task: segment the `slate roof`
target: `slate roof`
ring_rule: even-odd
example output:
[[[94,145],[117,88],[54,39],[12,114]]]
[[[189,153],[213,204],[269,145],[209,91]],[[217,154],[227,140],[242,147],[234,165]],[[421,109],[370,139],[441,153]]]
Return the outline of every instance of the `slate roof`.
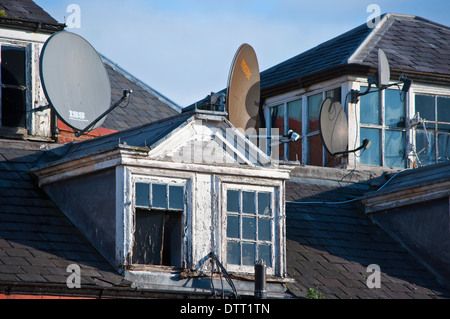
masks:
[[[51,33],[61,31],[66,25],[59,23],[40,7],[31,0],[3,0],[0,4],[0,11],[5,13],[0,16],[0,26],[17,29],[21,29]]]
[[[130,283],[125,282],[112,268],[36,184],[29,170],[42,152],[41,148],[42,144],[22,141],[1,141],[0,142],[0,294],[6,292],[12,294],[26,291],[30,292],[51,286],[57,295],[66,289],[66,282],[69,274],[66,270],[69,265],[75,263],[81,267],[81,283],[84,287],[93,289],[119,287],[129,287]]]
[[[397,80],[400,75],[404,74],[415,81],[427,83],[433,82],[439,79],[448,83],[450,72],[450,58],[447,53],[450,48],[450,28],[416,16],[393,14],[381,15],[379,24],[374,28],[369,28],[365,23],[343,34],[268,69],[261,73],[261,85],[262,95],[266,97],[278,93],[282,90],[286,91],[308,86],[314,83],[337,77],[344,74],[367,75],[375,72],[378,64],[378,49],[381,48],[385,52],[391,67],[391,80]]]
[[[160,93],[136,78],[104,56],[101,56],[102,60],[109,75],[111,86],[111,102],[112,104],[119,100],[123,95],[122,90],[129,89],[133,90],[129,104],[123,104],[124,107],[116,107],[106,118],[101,127],[113,130],[119,131],[167,118],[180,113],[181,109],[178,105]]]
[[[288,274],[296,280],[291,289],[301,296],[305,296],[310,288],[322,293],[325,298],[337,298],[341,299],[354,298],[384,298],[388,299],[419,298],[450,298],[450,290],[440,284],[432,273],[421,264],[407,251],[364,214],[364,209],[355,198],[359,198],[369,191],[373,191],[382,185],[379,180],[386,181],[381,177],[350,184],[333,181],[294,178],[286,183],[287,245],[287,260]],[[367,278],[371,273],[367,272],[367,267],[372,264],[380,265],[381,272],[381,289],[368,289],[366,282]],[[301,204],[302,201],[309,204]],[[329,204],[338,202],[341,204]]]

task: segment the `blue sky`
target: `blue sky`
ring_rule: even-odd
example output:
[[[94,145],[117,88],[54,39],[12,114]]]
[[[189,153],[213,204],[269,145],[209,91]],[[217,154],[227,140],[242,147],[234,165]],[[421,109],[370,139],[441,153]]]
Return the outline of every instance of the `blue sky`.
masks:
[[[257,54],[261,71],[266,69],[366,22],[374,12],[367,11],[369,4],[376,4],[382,14],[386,12],[417,15],[450,27],[450,1],[446,0],[379,0],[333,0],[304,1],[300,0],[230,0],[224,1],[208,0],[112,0],[108,1],[92,0],[36,0],[34,1],[60,22],[67,22],[72,13],[67,11],[70,4],[77,4],[80,9],[80,28],[65,29],[80,34],[86,39],[102,54],[179,105],[186,106],[226,87],[228,74],[235,51],[244,42],[253,46]]]

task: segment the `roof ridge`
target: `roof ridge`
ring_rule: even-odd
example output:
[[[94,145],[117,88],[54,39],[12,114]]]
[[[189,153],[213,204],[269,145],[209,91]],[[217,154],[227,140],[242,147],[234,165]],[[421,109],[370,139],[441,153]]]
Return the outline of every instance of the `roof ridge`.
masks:
[[[182,108],[177,104],[162,94],[134,76],[125,70],[116,63],[99,53],[99,55],[104,63],[111,67],[114,70],[135,84],[157,97],[157,99],[166,104],[174,110],[181,113]]]

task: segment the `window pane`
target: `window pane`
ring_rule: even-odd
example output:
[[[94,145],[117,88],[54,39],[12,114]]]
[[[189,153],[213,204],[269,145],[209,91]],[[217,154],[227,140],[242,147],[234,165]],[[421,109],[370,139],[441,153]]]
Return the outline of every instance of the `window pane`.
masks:
[[[243,191],[242,193],[243,199],[242,197],[243,203],[243,213],[256,214],[255,199],[255,197],[256,193],[254,192]]]
[[[319,129],[319,114],[321,105],[323,101],[322,93],[321,93],[308,97],[308,132],[312,132],[320,130]]]
[[[301,134],[302,130],[302,100],[296,100],[288,103],[287,102],[288,118],[288,128],[293,130],[298,133]]]
[[[227,211],[232,212],[239,212],[240,192],[236,190],[228,190],[227,193]]]
[[[360,97],[360,122],[364,124],[370,124],[379,125],[381,124],[380,107],[380,95],[377,91],[376,93],[372,93]],[[361,92],[365,92],[368,87],[361,87]]]
[[[309,150],[308,163],[309,165],[322,166],[323,166],[323,147],[322,140],[319,134],[308,138],[309,146],[308,145]]]
[[[256,244],[254,243],[242,243],[242,264],[245,265],[253,266],[256,260],[255,252]]]
[[[450,98],[448,97],[438,97],[437,100],[437,121],[440,122],[446,122],[450,123]]]
[[[340,87],[338,88],[327,91],[326,92],[326,98],[331,97],[335,100],[341,102],[341,89]]]
[[[291,129],[296,133],[302,135],[302,100],[297,100],[287,103],[288,111],[288,128]],[[287,146],[289,151],[288,155],[288,159],[293,161],[297,160],[301,161],[302,154],[301,151],[302,151],[301,140],[297,141],[289,143],[285,145]]]
[[[258,221],[258,240],[270,241],[271,239],[271,219],[263,218],[259,218]]]
[[[140,183],[136,183],[135,186],[136,186],[135,203],[136,206],[142,206],[149,207],[150,205],[149,189],[150,184]]]
[[[415,106],[416,112],[420,112],[420,117],[426,120],[433,121],[435,121],[435,98],[434,96],[424,95],[415,95]]]
[[[360,133],[361,137],[361,141],[364,139],[368,139],[371,143],[370,148],[363,151],[360,159],[361,164],[370,165],[374,165],[381,166],[381,130],[375,129],[361,128]]]
[[[385,166],[392,167],[399,167],[403,168],[406,167],[405,148],[406,139],[405,138],[405,132],[398,131],[394,131],[386,130],[385,135],[386,140],[385,143]]]
[[[400,92],[397,90],[385,90],[385,125],[393,127],[405,127],[405,102],[400,100]]]
[[[241,261],[240,256],[240,244],[241,243],[228,241],[227,244],[227,263],[231,264],[240,265]]]
[[[258,246],[258,259],[263,259],[265,262],[267,267],[272,267],[271,249],[271,245],[261,244],[259,245]]]
[[[267,215],[265,216],[271,215],[271,193],[266,193],[260,192],[262,193],[258,193],[258,214],[263,215]]]
[[[229,215],[227,218],[227,237],[230,238],[240,238],[239,232],[240,234],[239,227],[239,216],[235,216]]]
[[[438,137],[438,162],[449,161],[450,159],[450,135],[448,134],[439,134]]]
[[[283,135],[285,130],[284,131],[285,124],[284,126],[285,121],[284,110],[284,104],[283,104],[271,108],[271,128],[279,128],[279,131],[281,135]]]
[[[25,48],[2,46],[1,49],[1,83],[6,85],[19,86],[26,86],[26,53]],[[3,88],[1,91],[1,114],[2,126],[15,127],[26,127],[26,91],[22,90],[18,88]]]
[[[184,209],[184,187],[182,186],[169,186],[169,208],[174,209]]]
[[[161,184],[152,184],[152,207],[163,208],[167,208],[167,185]]]
[[[428,165],[436,163],[435,142],[435,134],[431,133],[425,134],[427,133],[420,131],[416,131],[416,152],[422,165]],[[429,142],[431,144],[428,146],[427,146]],[[428,139],[426,138],[428,134]]]
[[[252,217],[242,217],[242,238],[245,239],[252,240],[256,240],[256,218]]]

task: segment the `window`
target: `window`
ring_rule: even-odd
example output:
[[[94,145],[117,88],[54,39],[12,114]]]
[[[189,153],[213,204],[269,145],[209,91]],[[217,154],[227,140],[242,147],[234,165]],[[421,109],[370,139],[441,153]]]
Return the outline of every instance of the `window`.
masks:
[[[185,210],[185,189],[184,185],[175,185],[160,183],[141,183],[135,183],[135,221],[134,242],[132,256],[132,264],[159,265],[182,267],[182,249],[183,213]]]
[[[331,156],[326,154],[320,134],[319,125],[319,118],[321,106],[326,97],[332,97],[341,102],[341,88],[339,87],[334,89],[287,102],[270,107],[270,121],[267,127],[274,128],[278,128],[281,136],[285,134],[291,129],[302,137],[298,141],[287,143],[281,143],[279,151],[279,158],[291,161],[298,161],[304,164],[310,165],[323,166],[332,162]],[[303,105],[303,99],[306,99],[305,108]],[[306,121],[304,126],[303,121]]]
[[[406,106],[405,101],[401,99],[399,90],[386,89],[388,90],[378,91],[362,96],[360,100],[360,140],[367,139],[371,142],[370,148],[364,151],[360,158],[360,164],[404,168],[406,168],[406,131],[405,127],[406,111]],[[360,91],[365,91],[367,88],[362,87]]]
[[[249,266],[253,267],[256,260],[263,259],[269,269],[273,267],[274,253],[274,203],[273,192],[266,190],[234,189],[228,189],[226,195],[226,235],[227,239],[226,244],[227,264],[233,266]]]
[[[26,73],[26,48],[1,45],[0,49],[1,53],[1,127],[26,127],[26,92],[27,88]]]
[[[415,109],[424,120],[425,129],[423,126],[417,126],[415,134],[416,151],[422,165],[427,165],[450,160],[450,97],[427,95],[423,95],[415,94]]]

